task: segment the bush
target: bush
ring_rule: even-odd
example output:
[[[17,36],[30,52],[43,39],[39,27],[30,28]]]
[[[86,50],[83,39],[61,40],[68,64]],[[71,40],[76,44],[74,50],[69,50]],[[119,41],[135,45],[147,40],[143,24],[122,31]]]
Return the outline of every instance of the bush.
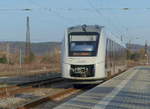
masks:
[[[0,56],[0,63],[5,64],[7,63],[7,59],[5,55],[4,54],[1,58]]]
[[[138,61],[140,59],[141,55],[139,53],[135,52],[136,53],[131,54],[130,59],[136,61]]]

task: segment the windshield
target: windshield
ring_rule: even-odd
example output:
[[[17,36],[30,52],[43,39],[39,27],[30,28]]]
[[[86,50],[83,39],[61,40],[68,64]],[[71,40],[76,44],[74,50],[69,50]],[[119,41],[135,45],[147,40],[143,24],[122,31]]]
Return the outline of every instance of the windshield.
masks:
[[[98,35],[96,34],[91,35],[93,34],[88,34],[86,35],[70,35],[69,38],[69,55],[72,56],[96,56],[98,44]]]
[[[82,41],[80,42],[71,42],[70,47],[70,51],[95,51],[96,47],[96,43],[94,42],[89,42],[91,41],[87,42]]]

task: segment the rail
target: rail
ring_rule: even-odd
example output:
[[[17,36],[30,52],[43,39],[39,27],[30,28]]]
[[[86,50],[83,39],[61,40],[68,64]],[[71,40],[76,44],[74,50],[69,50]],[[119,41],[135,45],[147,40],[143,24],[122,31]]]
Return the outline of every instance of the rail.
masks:
[[[21,93],[33,90],[35,89],[32,87],[40,86],[48,84],[50,84],[64,80],[60,77],[54,77],[56,78],[52,78],[44,80],[34,81],[25,83],[12,86],[0,88],[0,98],[9,97],[19,93]]]
[[[65,90],[53,95],[43,97],[32,101],[28,103],[24,104],[23,105],[16,108],[17,109],[29,109],[41,104],[46,102],[51,101],[57,102],[62,100],[72,95],[73,94],[77,93],[82,90],[79,89],[69,88]]]

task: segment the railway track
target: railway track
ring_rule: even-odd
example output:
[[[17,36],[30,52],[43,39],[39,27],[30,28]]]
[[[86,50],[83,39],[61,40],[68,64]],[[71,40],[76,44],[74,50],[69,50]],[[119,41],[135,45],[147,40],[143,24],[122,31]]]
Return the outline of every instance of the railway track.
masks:
[[[40,108],[42,105],[42,109],[46,102],[46,106],[50,106],[49,102],[50,104],[51,102],[58,105],[59,104],[62,102],[64,102],[64,99],[68,97],[70,100],[71,95],[74,94],[76,95],[78,92],[80,93],[84,91],[81,89],[70,88],[70,86],[62,89],[64,89],[65,90],[59,89],[61,90],[57,92],[53,94],[52,95],[51,91],[47,94],[44,95],[44,97],[42,96],[38,98],[34,98],[30,100],[29,101],[31,102],[28,102],[28,99],[26,102],[18,104],[19,105],[14,106],[14,108],[19,109],[26,109],[37,108],[41,109]],[[18,84],[13,86],[2,88],[0,88],[0,99],[2,98],[13,97],[13,95],[29,92],[29,93],[35,90],[37,90],[38,89],[33,87],[39,87],[48,84],[53,84],[52,87],[55,83],[58,84],[59,84],[60,81],[63,81],[63,79],[59,77],[54,77],[56,78],[51,78],[46,80],[34,81],[21,84]],[[109,77],[111,78],[107,79],[108,80],[114,77]],[[87,88],[86,86],[84,89]],[[52,89],[54,88],[49,88]],[[122,73],[121,71],[120,73]],[[116,74],[115,76],[117,76]],[[103,82],[105,82],[104,80]],[[88,89],[90,89],[89,87]],[[54,89],[55,91],[55,88]]]
[[[57,102],[61,101],[70,96],[73,94],[77,93],[81,91],[81,89],[69,88],[65,90],[55,94],[54,95],[50,95],[49,97],[49,95],[38,99],[32,101],[28,103],[22,105],[16,108],[17,109],[28,109],[33,108],[37,106],[43,104],[41,103],[45,103],[49,101]]]
[[[58,103],[62,101],[66,98],[71,96],[72,95],[77,93],[83,91],[82,89],[81,89],[70,88],[66,89],[62,91],[52,95],[50,95],[36,99],[33,100],[29,102],[17,107],[16,109],[29,109],[38,107],[38,105],[42,105],[44,103],[51,102]],[[83,88],[85,89],[89,89],[92,87],[90,86],[86,87]],[[108,80],[114,77],[115,76],[116,76],[119,74],[112,76],[111,77],[106,80]],[[104,80],[102,83],[105,82]],[[122,73],[121,71],[120,73]]]
[[[52,95],[47,95],[47,96],[36,99],[22,105],[17,107],[16,109],[33,109],[35,108],[42,109],[40,107],[43,106],[42,107],[42,108],[43,109],[44,109],[43,105],[46,105],[43,103],[49,103],[49,102],[55,105],[57,105],[61,103],[66,99],[68,98],[71,99],[68,97],[73,97],[73,95],[74,95],[85,92],[86,91],[96,86],[90,85],[87,86],[83,86],[83,87],[79,89],[73,88],[68,88]],[[54,107],[52,105],[52,107],[48,104],[50,107],[47,109],[52,108]],[[37,106],[41,106],[39,107]]]
[[[57,82],[59,82],[63,80],[61,77],[56,77],[54,78],[47,79],[45,80],[33,81],[25,83],[15,85],[6,87],[0,88],[0,98],[4,98],[12,96],[16,94],[30,91],[34,90],[33,86],[34,87],[38,87],[39,85],[39,87],[47,84],[51,84]]]

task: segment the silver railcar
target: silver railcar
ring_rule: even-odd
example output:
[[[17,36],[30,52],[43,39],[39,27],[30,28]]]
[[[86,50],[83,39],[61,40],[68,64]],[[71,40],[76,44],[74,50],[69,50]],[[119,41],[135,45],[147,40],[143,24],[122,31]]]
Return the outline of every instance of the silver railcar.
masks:
[[[126,68],[126,61],[125,63],[126,57],[126,49],[125,44],[123,44],[120,40],[116,38],[111,35],[107,34],[104,29],[106,29],[102,26],[94,25],[83,25],[79,26],[76,26],[68,28],[65,34],[62,45],[62,77],[74,83],[72,84],[96,84],[100,82],[110,76],[112,76],[118,73]]]

